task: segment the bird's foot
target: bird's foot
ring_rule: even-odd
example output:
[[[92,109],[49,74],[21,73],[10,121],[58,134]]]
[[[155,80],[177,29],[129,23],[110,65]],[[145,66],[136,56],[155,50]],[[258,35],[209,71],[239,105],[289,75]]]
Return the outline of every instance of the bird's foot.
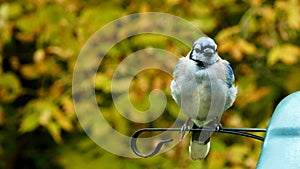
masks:
[[[221,130],[223,129],[222,124],[220,123],[218,123],[215,129],[217,133]]]
[[[191,118],[190,118],[186,121],[185,122],[181,128],[180,132],[181,134],[181,139],[182,141],[184,137],[186,132],[189,131],[190,131],[191,127],[190,129],[189,124],[191,120]]]

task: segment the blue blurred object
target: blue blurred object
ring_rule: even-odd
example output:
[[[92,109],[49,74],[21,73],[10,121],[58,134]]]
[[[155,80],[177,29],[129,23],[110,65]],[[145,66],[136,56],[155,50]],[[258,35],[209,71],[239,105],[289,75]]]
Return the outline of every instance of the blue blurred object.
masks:
[[[300,169],[300,92],[296,92],[288,96],[281,101],[276,108],[268,127],[259,160],[257,165],[257,169]]]

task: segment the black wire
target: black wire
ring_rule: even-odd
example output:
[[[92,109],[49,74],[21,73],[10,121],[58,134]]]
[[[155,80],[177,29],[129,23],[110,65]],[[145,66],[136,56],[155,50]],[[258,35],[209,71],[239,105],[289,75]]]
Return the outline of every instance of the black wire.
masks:
[[[203,130],[215,132],[220,133],[224,133],[237,135],[246,137],[251,138],[262,141],[264,141],[264,138],[253,134],[247,133],[248,132],[266,132],[266,129],[254,128],[222,128],[218,130],[219,129],[211,128],[195,128],[197,129],[192,129],[189,131],[203,131]]]
[[[138,130],[132,135],[131,144],[131,148],[135,154],[141,157],[145,158],[150,157],[155,155],[159,152],[163,145],[169,142],[173,141],[173,139],[168,139],[162,140],[160,141],[152,152],[146,155],[141,153],[138,149],[136,143],[137,140],[140,134],[144,132],[164,131],[177,131],[179,132],[183,130],[180,128],[144,128],[139,130]],[[208,131],[220,133],[224,133],[238,135],[262,141],[264,141],[264,138],[253,134],[247,133],[248,132],[266,132],[266,129],[256,128],[193,128],[186,131],[198,132],[205,131]]]
[[[214,132],[231,134],[243,136],[259,140],[264,141],[264,140],[262,137],[255,135],[247,133],[245,132],[266,132],[266,129],[256,128],[222,128],[218,130],[219,129],[211,128],[194,128],[186,131],[209,131]],[[183,129],[179,128],[144,128],[135,132],[132,137],[134,138],[138,138],[138,137],[142,132],[146,132],[163,131],[177,131],[179,132]]]
[[[250,134],[245,132],[241,132],[230,130],[222,130],[222,129],[218,132],[223,133],[225,133],[238,135],[251,138],[262,141],[264,141],[264,138],[256,135]],[[252,130],[251,132],[253,132]],[[259,130],[258,132],[260,132]]]

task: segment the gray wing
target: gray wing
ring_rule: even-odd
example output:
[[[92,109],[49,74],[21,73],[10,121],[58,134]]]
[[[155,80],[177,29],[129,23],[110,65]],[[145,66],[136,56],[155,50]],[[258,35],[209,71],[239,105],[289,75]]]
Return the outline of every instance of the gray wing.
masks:
[[[175,80],[172,80],[171,82],[170,89],[171,87],[172,96],[175,101],[178,105],[181,103],[180,97],[181,93],[180,95],[180,89],[178,85]]]
[[[230,65],[227,61],[225,63],[225,61],[223,62],[225,66],[227,71],[226,76],[226,83],[228,88],[227,91],[227,96],[225,105],[225,109],[223,110],[225,110],[232,106],[235,100],[237,93],[237,88],[234,84],[235,79],[233,71]]]
[[[183,65],[184,59],[185,58],[180,58],[178,62],[173,73],[173,78],[174,78],[171,82],[170,86],[172,94],[172,96],[176,103],[180,106],[181,102],[181,92],[180,87],[177,83],[176,81],[179,80],[181,80],[181,77],[180,76],[184,75],[184,71],[183,69],[184,63]]]

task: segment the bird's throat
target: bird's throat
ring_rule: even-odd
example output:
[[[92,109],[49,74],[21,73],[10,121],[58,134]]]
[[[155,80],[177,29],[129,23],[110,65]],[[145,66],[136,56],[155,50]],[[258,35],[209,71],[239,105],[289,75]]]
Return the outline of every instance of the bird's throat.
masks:
[[[200,68],[204,68],[205,66],[203,62],[201,61],[195,61],[198,67],[199,65]]]

